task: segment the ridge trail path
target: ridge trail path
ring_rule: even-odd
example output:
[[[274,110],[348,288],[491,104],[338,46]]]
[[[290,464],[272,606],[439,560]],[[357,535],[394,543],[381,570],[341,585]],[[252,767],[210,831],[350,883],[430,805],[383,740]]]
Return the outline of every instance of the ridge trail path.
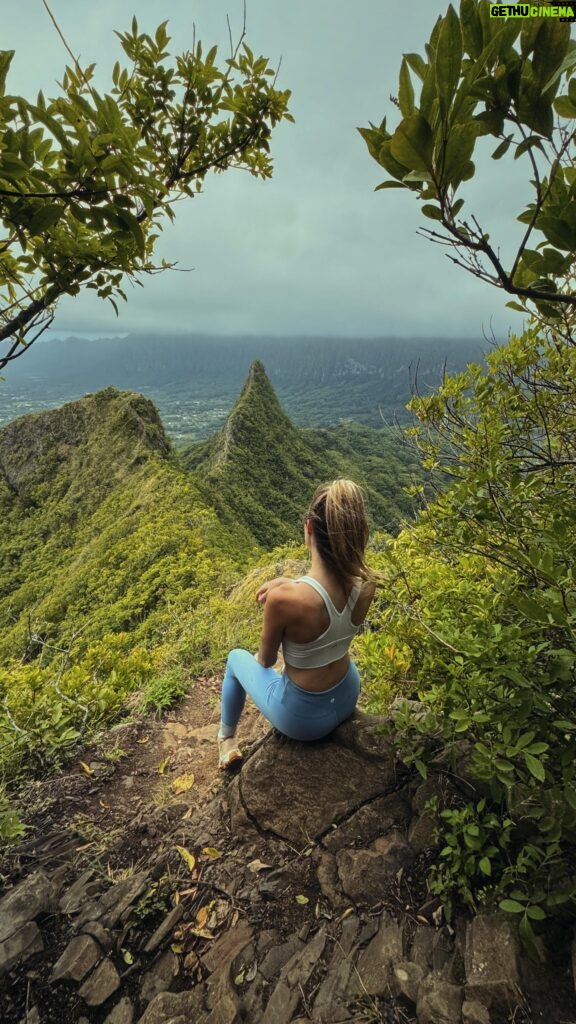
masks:
[[[325,740],[307,744],[286,740],[247,702],[239,740],[247,745],[244,762],[225,773],[218,770],[217,744],[220,680],[216,676],[197,679],[185,699],[162,718],[137,716],[112,726],[56,775],[29,785],[22,806],[28,835],[0,859],[0,1017],[2,1024],[417,1024],[570,1024],[576,1022],[575,984],[567,949],[541,965],[524,963],[513,927],[504,915],[463,916],[447,925],[439,898],[431,898],[425,883],[434,854],[436,821],[427,808],[430,798],[450,799],[450,780],[439,772],[425,781],[400,763],[382,728],[394,721],[357,712]]]
[[[76,851],[84,859],[92,854],[106,861],[111,874],[138,866],[144,859],[154,837],[142,838],[141,823],[151,816],[167,823],[184,814],[192,815],[198,807],[217,792],[225,780],[218,766],[217,733],[219,722],[220,676],[198,678],[185,698],[163,716],[147,714],[119,722],[103,732],[62,770],[51,777],[30,783],[21,803],[28,830],[26,838],[18,847],[18,857],[44,860],[44,853],[51,859],[58,850],[59,836],[74,832],[78,837]],[[242,720],[241,742],[243,746],[250,746],[264,737],[271,727],[248,700]]]

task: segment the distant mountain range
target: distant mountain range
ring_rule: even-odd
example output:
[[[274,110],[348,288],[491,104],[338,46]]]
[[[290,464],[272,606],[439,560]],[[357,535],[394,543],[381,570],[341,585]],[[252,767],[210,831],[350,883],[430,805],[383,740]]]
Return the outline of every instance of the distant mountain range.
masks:
[[[377,427],[385,421],[408,418],[405,409],[413,386],[426,393],[438,385],[444,372],[457,372],[471,362],[481,362],[486,344],[481,340],[433,338],[389,338],[371,339],[283,337],[235,337],[130,335],[124,338],[85,339],[71,338],[40,343],[5,370],[6,381],[0,384],[0,424],[24,413],[54,406],[109,386],[139,391],[156,401],[168,432],[179,442],[208,436],[221,426],[254,360],[262,361],[276,393],[291,418],[300,426],[322,426],[352,421]]]

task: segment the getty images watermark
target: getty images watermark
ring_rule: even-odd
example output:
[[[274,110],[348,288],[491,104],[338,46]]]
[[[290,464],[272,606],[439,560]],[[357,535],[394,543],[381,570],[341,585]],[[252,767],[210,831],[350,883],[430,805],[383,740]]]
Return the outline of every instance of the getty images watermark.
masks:
[[[557,19],[563,22],[576,22],[576,3],[565,5],[536,5],[524,4],[490,4],[490,16],[495,18],[534,17],[548,17]]]

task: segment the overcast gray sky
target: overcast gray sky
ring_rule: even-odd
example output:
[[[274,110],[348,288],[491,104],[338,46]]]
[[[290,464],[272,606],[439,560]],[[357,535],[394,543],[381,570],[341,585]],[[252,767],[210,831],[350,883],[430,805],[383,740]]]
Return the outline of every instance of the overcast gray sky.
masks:
[[[387,111],[396,124],[389,96],[395,93],[402,52],[423,50],[435,20],[448,6],[438,0],[407,0],[402,5],[372,0],[247,0],[247,43],[276,63],[282,58],[279,86],[293,90],[291,109],[297,123],[282,125],[273,140],[274,179],[263,183],[238,170],[206,179],[204,194],[178,207],[176,224],[166,227],[156,253],[194,271],[189,274],[169,273],[145,280],[145,288],[129,289],[129,301],[117,320],[110,305],[87,294],[60,302],[55,326],[60,331],[127,332],[139,330],[273,334],[478,336],[492,327],[501,341],[510,327],[521,328],[521,317],[505,308],[505,296],[453,266],[440,250],[415,233],[423,222],[415,196],[398,191],[373,192],[385,175],[369,155],[355,127],[379,121]],[[51,7],[74,51],[87,63],[96,61],[102,72],[123,56],[113,30],[128,28],[135,13],[142,29],[150,31],[168,17],[173,51],[188,49],[194,29],[206,45],[220,44],[223,57],[228,53],[226,15],[230,16],[234,36],[242,29],[242,0],[167,0],[161,5],[151,0],[51,0]],[[50,96],[68,58],[40,0],[23,0],[3,5],[1,46],[17,50],[8,82],[8,90],[33,96],[40,87]],[[508,252],[520,229],[515,225],[522,172],[517,163],[510,171],[488,160],[468,189],[469,206]]]

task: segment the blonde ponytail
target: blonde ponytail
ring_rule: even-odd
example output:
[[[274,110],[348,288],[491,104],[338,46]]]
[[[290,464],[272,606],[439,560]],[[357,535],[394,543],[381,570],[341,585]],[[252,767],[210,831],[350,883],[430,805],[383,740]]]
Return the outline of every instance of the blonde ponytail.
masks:
[[[341,478],[320,486],[314,494],[307,516],[312,521],[317,549],[324,562],[350,587],[359,579],[375,583],[376,577],[366,563],[364,554],[369,538],[368,518],[364,496],[360,487],[353,481]]]

